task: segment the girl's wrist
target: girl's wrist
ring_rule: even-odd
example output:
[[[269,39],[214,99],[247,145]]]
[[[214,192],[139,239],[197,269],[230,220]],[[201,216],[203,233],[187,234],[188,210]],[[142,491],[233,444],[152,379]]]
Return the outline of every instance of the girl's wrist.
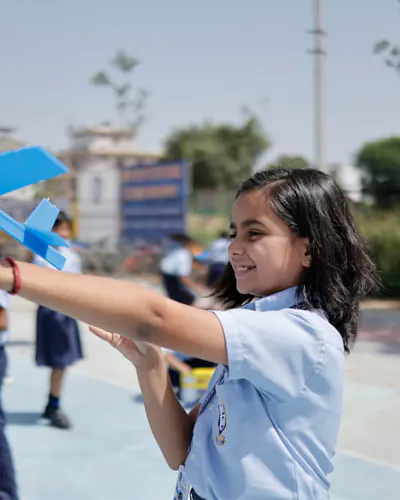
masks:
[[[9,261],[2,259],[0,262],[0,288],[8,292],[13,292],[15,284],[15,279],[13,267]]]
[[[160,348],[150,344],[146,344],[146,353],[144,357],[143,362],[139,365],[134,365],[137,373],[138,377],[146,376],[154,372],[157,373],[166,369],[166,362],[162,352]]]

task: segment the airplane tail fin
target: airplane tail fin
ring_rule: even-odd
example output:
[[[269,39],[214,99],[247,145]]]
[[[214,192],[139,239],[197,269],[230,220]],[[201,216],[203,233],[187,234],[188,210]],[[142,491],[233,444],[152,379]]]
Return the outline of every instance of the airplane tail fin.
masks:
[[[59,212],[59,209],[48,200],[44,198],[35,208],[26,220],[25,222],[25,226],[31,229],[44,230],[52,230],[53,227]]]
[[[26,231],[31,232],[48,245],[57,246],[70,246],[61,236],[51,231],[55,222],[59,212],[59,209],[48,200],[44,198],[36,207],[27,219],[24,224]]]

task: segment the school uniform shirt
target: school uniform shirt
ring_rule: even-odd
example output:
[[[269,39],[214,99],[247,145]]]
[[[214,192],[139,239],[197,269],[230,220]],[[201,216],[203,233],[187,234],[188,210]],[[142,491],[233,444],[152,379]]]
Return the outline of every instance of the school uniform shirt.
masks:
[[[4,290],[0,290],[0,307],[6,310],[10,309],[9,308],[9,294]],[[8,340],[9,336],[9,330],[7,329],[5,330],[0,331],[0,347],[4,346]]]
[[[210,263],[215,264],[227,264],[229,260],[228,253],[228,248],[231,242],[229,238],[219,238],[213,242],[210,247],[208,257]]]
[[[160,262],[160,269],[163,274],[173,276],[177,276],[181,277],[190,275],[192,271],[192,255],[188,249],[179,246],[171,248],[161,259]]]
[[[71,248],[67,247],[58,247],[57,250],[66,260],[62,271],[70,273],[81,273],[82,271],[81,257],[76,251]],[[35,254],[34,255],[32,262],[38,266],[53,269],[55,269],[51,264],[41,257]]]
[[[182,281],[182,277],[190,275],[192,270],[192,255],[189,250],[178,245],[170,244],[170,245],[166,252],[160,261],[160,269],[162,276],[163,284],[169,298],[176,301],[189,305],[192,305],[195,300],[195,295]]]
[[[185,479],[198,495],[208,500],[325,500],[329,498],[329,482],[326,476],[333,471],[332,463],[342,411],[344,368],[344,349],[341,335],[328,321],[323,311],[296,309],[295,287],[267,297],[262,298],[240,309],[214,312],[222,326],[227,344],[228,366],[218,366],[202,401],[184,471]]]

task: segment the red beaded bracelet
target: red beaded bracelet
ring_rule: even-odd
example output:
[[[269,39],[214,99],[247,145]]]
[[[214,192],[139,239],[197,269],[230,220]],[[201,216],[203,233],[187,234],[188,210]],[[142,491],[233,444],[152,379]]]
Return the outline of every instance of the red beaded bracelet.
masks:
[[[8,293],[12,295],[16,295],[20,292],[22,284],[21,280],[20,269],[18,265],[14,259],[8,256],[4,258],[10,265],[12,267],[14,279],[12,288]]]

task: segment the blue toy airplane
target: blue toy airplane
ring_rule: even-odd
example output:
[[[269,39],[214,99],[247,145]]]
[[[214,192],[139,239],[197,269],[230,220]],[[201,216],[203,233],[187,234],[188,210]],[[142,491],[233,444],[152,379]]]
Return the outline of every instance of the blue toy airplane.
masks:
[[[70,246],[61,237],[51,230],[60,210],[47,200],[43,199],[24,223],[18,222],[0,209],[0,229],[41,257],[58,269],[62,269],[66,259],[53,247]],[[31,147],[0,154],[0,195],[64,174],[68,171],[68,168],[57,159],[40,147]]]

